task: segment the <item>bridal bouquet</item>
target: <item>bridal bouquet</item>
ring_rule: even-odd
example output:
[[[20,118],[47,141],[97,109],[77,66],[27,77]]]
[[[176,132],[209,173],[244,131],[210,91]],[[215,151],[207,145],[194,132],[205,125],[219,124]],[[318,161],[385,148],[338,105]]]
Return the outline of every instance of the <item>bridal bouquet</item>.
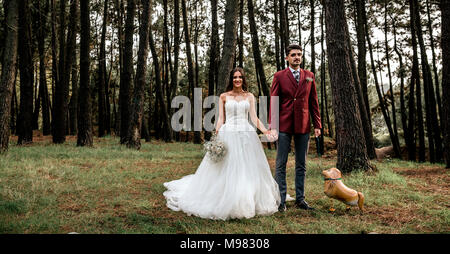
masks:
[[[225,156],[227,152],[227,147],[226,149],[225,143],[219,140],[216,135],[213,135],[210,140],[204,143],[204,151],[206,151],[206,155],[214,162],[218,162],[222,160]]]

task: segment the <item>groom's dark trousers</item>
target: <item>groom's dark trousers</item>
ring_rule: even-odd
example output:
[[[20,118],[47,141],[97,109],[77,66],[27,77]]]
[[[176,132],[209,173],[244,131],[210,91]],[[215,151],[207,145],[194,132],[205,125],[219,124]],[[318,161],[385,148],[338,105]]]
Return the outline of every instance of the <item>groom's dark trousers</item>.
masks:
[[[309,133],[303,134],[293,134],[284,132],[280,132],[278,137],[277,144],[277,151],[276,164],[275,179],[279,187],[280,191],[281,199],[280,206],[285,206],[287,188],[286,183],[286,166],[290,149],[292,135],[294,137],[295,151],[295,180],[296,198],[296,202],[300,202],[304,200],[304,185],[305,179],[306,167],[305,163],[308,150],[309,142]]]

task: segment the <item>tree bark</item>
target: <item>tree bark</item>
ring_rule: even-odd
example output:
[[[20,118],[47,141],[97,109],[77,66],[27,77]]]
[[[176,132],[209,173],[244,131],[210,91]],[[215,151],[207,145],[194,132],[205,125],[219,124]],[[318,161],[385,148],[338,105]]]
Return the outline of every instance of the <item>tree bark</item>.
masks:
[[[370,106],[368,98],[367,83],[367,79],[366,56],[366,51],[365,28],[365,23],[363,17],[365,14],[365,0],[357,0],[353,2],[355,2],[357,14],[356,17],[357,20],[356,25],[357,38],[358,50],[358,74],[365,103],[367,115],[368,115],[369,123],[371,126],[371,115]]]
[[[134,21],[136,9],[136,5],[135,0],[127,0],[127,16],[125,26],[125,47],[123,59],[123,79],[121,79],[119,98],[121,120],[120,123],[120,143],[124,145],[127,141],[128,131],[130,119],[130,92],[132,87],[133,81],[134,72],[133,67],[133,38],[135,26],[134,25]]]
[[[283,54],[283,50],[280,51],[280,39],[279,24],[278,17],[279,19],[278,10],[278,1],[276,0],[274,0],[274,23],[275,43],[275,51],[276,61],[277,71],[281,70],[281,59],[280,52],[282,56]]]
[[[391,16],[393,29],[394,39],[394,50],[398,56],[399,62],[400,87],[400,103],[401,119],[403,131],[403,135],[408,152],[408,160],[415,160],[415,150],[414,135],[409,133],[407,112],[405,102],[405,68],[404,66],[402,52],[399,50],[397,42],[396,19]],[[412,97],[412,102],[414,102],[414,93],[410,94]],[[410,155],[411,152],[411,157]]]
[[[226,0],[225,19],[224,37],[223,48],[223,52],[221,60],[219,66],[219,73],[217,87],[217,94],[219,95],[224,92],[229,81],[230,75],[233,65],[233,61],[235,53],[236,43],[237,20],[238,10],[238,0]]]
[[[106,29],[108,21],[108,1],[104,1],[104,9],[102,30],[101,35],[100,50],[98,72],[98,85],[97,89],[98,93],[98,137],[103,137],[106,132],[106,97],[107,93],[106,80],[106,51],[105,47],[106,41]]]
[[[80,22],[81,26],[80,49],[80,78],[79,99],[78,103],[79,107],[78,121],[77,146],[87,146],[89,147],[93,145],[92,120],[91,107],[91,89],[89,73],[90,63],[90,20],[89,15],[90,13],[89,0],[80,0]]]
[[[11,112],[11,104],[13,92],[13,87],[15,78],[18,47],[18,33],[17,29],[19,22],[19,6],[17,1],[13,0],[6,0],[5,6],[7,6],[6,19],[6,32],[4,45],[5,49],[3,54],[2,63],[2,69],[0,82],[0,155],[8,150],[9,144]]]
[[[435,43],[433,36],[432,22],[430,12],[430,4],[429,0],[426,0],[427,10],[428,21],[427,23],[430,36],[430,45],[432,53],[432,59],[433,69],[435,88],[437,103],[438,108],[439,112],[440,122],[441,127],[445,126],[444,125],[443,118],[444,118],[442,110],[442,102],[440,92],[440,87],[439,83],[438,72],[436,64]]]
[[[333,106],[336,118],[337,148],[338,151],[337,166],[342,172],[349,172],[355,170],[368,170],[372,168],[367,155],[366,147],[357,99],[354,82],[351,71],[350,55],[348,51],[348,47],[349,35],[345,13],[344,0],[337,1],[325,0],[324,3],[326,10],[325,18],[327,35],[326,34],[327,48],[327,53],[329,60],[329,70],[331,79],[333,94]]]
[[[414,90],[413,89],[415,86],[416,106],[417,110],[416,114],[418,134],[419,144],[419,162],[425,162],[425,143],[423,123],[423,117],[421,95],[421,90],[419,72],[418,53],[417,48],[416,27],[414,15],[414,4],[413,0],[409,0],[410,18],[410,23],[411,37],[413,49],[413,60],[411,82],[410,86],[412,87],[410,92],[410,101],[412,97],[411,94]],[[409,128],[412,135],[414,132],[414,118],[410,117]],[[415,161],[415,154],[414,159]],[[411,111],[411,105],[410,108]]]
[[[426,108],[427,113],[426,115],[427,129],[427,133],[429,144],[430,162],[438,162],[442,161],[443,155],[441,133],[439,122],[437,118],[437,108],[432,78],[431,70],[429,65],[425,46],[420,18],[420,11],[419,13],[420,5],[418,0],[414,0],[414,5],[416,28],[417,36],[420,48],[421,54],[421,61],[423,77],[424,81],[424,85]]]
[[[366,39],[368,44],[371,62],[372,71],[373,71],[376,89],[379,101],[380,106],[386,125],[388,129],[390,138],[393,146],[394,153],[396,158],[401,158],[400,151],[400,146],[398,141],[395,137],[390,118],[386,109],[383,93],[380,89],[380,87],[378,81],[374,60],[372,46],[370,39],[369,33],[369,29],[367,19],[365,12],[362,13],[362,14],[364,22],[365,32]]]
[[[398,136],[397,125],[396,110],[395,103],[393,86],[392,81],[392,77],[390,65],[390,51],[388,43],[388,21],[387,23],[388,10],[387,5],[388,7],[388,0],[385,0],[385,28],[384,26],[385,34],[385,40],[386,62],[387,66],[389,81],[390,97],[392,109],[392,114],[393,130],[394,134],[395,142],[399,144],[399,138]],[[399,149],[400,149],[400,145],[399,145]],[[400,157],[401,159],[401,154]]]
[[[239,28],[239,44],[238,42],[239,48],[239,58],[238,56],[239,67],[243,67],[243,60],[244,56],[243,52],[244,46],[244,2],[245,0],[240,0],[239,17],[240,17],[239,22],[240,27]]]
[[[42,103],[42,116],[43,134],[44,136],[52,134],[51,133],[50,117],[49,102],[50,104],[47,84],[46,71],[45,48],[46,30],[47,19],[46,17],[49,12],[49,3],[50,2],[46,1],[44,9],[41,8],[41,2],[37,3],[39,10],[38,24],[39,28],[38,33],[38,41],[39,63],[39,96]]]
[[[65,72],[65,68],[66,46],[65,42],[66,20],[65,14],[66,6],[66,1],[60,1],[60,16],[59,45],[59,53],[58,72],[58,76],[55,83],[55,98],[52,121],[52,129],[53,143],[65,143],[66,125],[66,112],[67,112],[64,108],[67,101],[66,92],[69,89],[64,86],[67,84],[65,80],[68,79],[67,75]]]
[[[442,94],[442,105],[444,118],[443,121],[445,124],[444,132],[445,156],[445,160],[446,168],[450,168],[450,26],[446,25],[441,25],[441,36],[442,58],[442,85],[443,89]],[[441,7],[441,24],[450,24],[450,0],[441,0],[440,9]]]
[[[222,57],[219,66],[219,73],[217,87],[217,94],[219,95],[224,92],[230,80],[230,73],[233,67],[233,61],[235,52],[236,44],[237,17],[238,13],[238,0],[227,0],[225,10],[225,27],[223,35],[223,48]]]
[[[128,139],[127,147],[139,150],[141,146],[141,129],[143,117],[145,94],[146,73],[149,41],[149,27],[150,17],[152,13],[152,1],[142,0],[141,2],[143,7],[140,25],[139,38],[139,46],[137,67],[136,76],[136,83],[134,89],[131,112],[130,122],[127,141]]]
[[[150,48],[152,55],[155,72],[156,86],[156,90],[157,102],[155,102],[155,109],[158,104],[159,99],[161,113],[164,129],[164,139],[166,142],[170,142],[173,140],[173,136],[168,113],[168,110],[164,101],[163,93],[162,88],[162,83],[160,73],[160,68],[154,40],[152,31],[150,29],[149,36],[149,42]],[[150,28],[152,23],[151,20],[151,14],[150,17]],[[185,0],[182,0],[183,5]],[[153,120],[159,123],[156,119]],[[157,133],[158,131],[156,128],[155,130]],[[184,5],[182,8],[184,9]]]
[[[32,47],[31,44],[32,40],[31,21],[31,16],[29,7],[30,3],[29,0],[19,0],[19,57],[20,81],[20,107],[18,119],[18,145],[32,143],[32,136],[33,102],[33,87],[34,79],[33,75],[34,71]]]

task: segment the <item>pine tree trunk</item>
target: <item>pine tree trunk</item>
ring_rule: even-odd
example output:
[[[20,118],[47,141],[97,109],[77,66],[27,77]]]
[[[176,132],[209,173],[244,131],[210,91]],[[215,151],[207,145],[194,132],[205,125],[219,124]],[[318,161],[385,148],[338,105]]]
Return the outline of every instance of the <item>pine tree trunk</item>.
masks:
[[[405,68],[403,62],[403,58],[402,54],[399,49],[397,43],[396,21],[391,15],[392,21],[393,30],[394,38],[394,50],[398,56],[399,62],[400,87],[400,103],[401,119],[403,131],[403,135],[408,152],[408,160],[415,160],[415,152],[414,135],[411,136],[409,132],[407,120],[408,120],[407,116],[407,112],[405,102],[405,94],[404,96],[405,88]],[[414,92],[412,95],[412,101],[414,101]],[[410,155],[411,152],[411,157]]]
[[[414,15],[414,7],[413,0],[409,0],[410,17],[410,21],[411,37],[413,49],[413,63],[411,71],[412,74],[411,79],[410,101],[412,97],[411,94],[413,92],[415,87],[416,105],[417,110],[416,114],[418,134],[419,144],[419,162],[425,162],[425,143],[423,123],[423,116],[422,107],[420,82],[418,57],[416,31],[416,27]],[[414,126],[415,119],[410,115],[410,120],[409,124],[410,134],[413,134],[415,129]],[[409,156],[411,161],[412,153]],[[412,108],[410,103],[410,113]],[[414,157],[415,160],[415,154]]]
[[[13,87],[15,78],[18,47],[18,33],[17,29],[19,22],[19,6],[17,1],[13,0],[6,0],[5,6],[7,6],[6,21],[5,40],[4,45],[5,49],[3,54],[2,63],[2,69],[0,82],[0,155],[8,150],[9,144],[11,112],[11,104],[13,92]]]
[[[397,126],[396,109],[395,104],[394,93],[392,81],[392,76],[390,66],[390,55],[388,41],[388,31],[387,14],[388,10],[387,6],[388,4],[388,0],[385,0],[385,42],[386,60],[388,73],[389,81],[390,93],[390,97],[392,109],[392,115],[393,129],[395,141],[397,143],[399,143],[399,139],[398,135]],[[399,148],[400,150],[400,146],[399,144]],[[401,154],[400,157],[401,159]]]
[[[90,20],[89,16],[90,12],[89,4],[89,0],[80,0],[80,22],[81,26],[80,49],[80,84],[78,105],[79,105],[78,123],[77,146],[92,146],[93,144],[91,101],[91,90],[89,70],[90,66]]]
[[[157,112],[161,112],[162,121],[164,128],[164,139],[166,142],[170,142],[173,140],[173,136],[169,117],[167,108],[164,102],[162,87],[162,83],[160,73],[160,68],[154,40],[152,31],[150,29],[149,34],[149,40],[150,48],[152,55],[155,73],[156,85],[156,93],[157,99],[155,105],[155,109],[157,109]],[[161,124],[154,116],[154,120],[156,124]],[[158,128],[155,128],[155,132],[158,133],[159,132]],[[150,17],[150,27],[152,27],[151,24],[151,14]],[[160,107],[158,109],[158,100]],[[184,3],[184,0],[181,1]]]
[[[125,48],[123,58],[123,79],[121,79],[119,98],[121,120],[120,123],[120,143],[124,145],[127,141],[128,131],[130,119],[130,92],[132,87],[133,81],[134,72],[133,67],[133,37],[135,28],[134,25],[134,21],[136,9],[136,5],[135,0],[127,0],[127,16],[125,26]]]
[[[123,76],[124,70],[124,42],[123,19],[123,15],[125,12],[124,7],[123,0],[114,0],[115,6],[117,13],[117,20],[118,18],[117,26],[118,34],[119,58],[119,74],[120,79],[119,84],[119,98],[117,107],[116,106],[116,86],[114,86],[113,99],[114,97],[113,104],[115,114],[114,121],[114,130],[116,135],[120,136],[121,116],[121,111],[122,113],[120,102],[121,102],[120,87],[123,82],[124,74]]]
[[[325,67],[324,36],[323,25],[324,17],[324,13],[325,9],[323,7],[320,15],[320,19],[321,37],[320,41],[321,47],[321,54],[320,75],[321,101],[320,105],[321,109],[320,108],[321,119],[325,119],[324,114],[325,113],[324,106],[326,98],[325,91]],[[319,137],[319,152],[320,154],[324,154],[324,136],[327,134],[324,132],[324,128],[325,124],[322,124],[321,134]]]
[[[239,0],[226,0],[225,19],[225,23],[223,43],[223,52],[221,60],[219,66],[219,73],[217,87],[217,94],[219,95],[224,92],[229,82],[230,77],[230,73],[232,69],[236,45],[237,18],[238,12]]]
[[[270,93],[268,85],[266,81],[265,71],[264,70],[264,66],[259,45],[259,40],[257,28],[255,20],[254,11],[253,0],[247,0],[248,6],[247,5],[248,11],[248,16],[249,20],[252,43],[253,54],[255,63],[256,70],[260,80],[261,86],[264,96],[270,96]]]
[[[363,17],[365,14],[365,0],[356,0],[355,2],[357,14],[356,17],[357,22],[356,23],[357,40],[358,48],[358,74],[365,103],[367,115],[369,120],[369,124],[371,125],[371,115],[370,106],[368,98],[367,83],[367,79],[366,56],[366,50],[365,29],[365,25]]]
[[[78,100],[79,86],[78,71],[79,67],[77,65],[77,55],[76,50],[71,56],[71,61],[73,62],[72,71],[72,93],[69,105],[69,117],[70,135],[76,135],[77,133],[78,128],[77,124],[78,112]]]
[[[244,56],[243,52],[244,46],[244,2],[245,0],[240,0],[239,17],[240,17],[239,22],[240,27],[239,28],[239,44],[238,42],[239,48],[239,58],[238,56],[239,67],[243,67],[243,60]]]
[[[369,29],[367,19],[365,12],[362,13],[362,14],[364,22],[365,31],[365,35],[367,40],[371,62],[371,65],[374,76],[375,84],[380,106],[386,125],[388,129],[390,138],[393,146],[394,153],[396,158],[401,158],[400,151],[400,146],[398,141],[395,137],[390,118],[387,111],[384,100],[384,97],[379,85],[376,71],[375,66],[372,47],[371,40],[370,42]]]
[[[209,53],[209,58],[208,81],[208,96],[213,96],[215,93],[215,87],[216,81],[215,69],[218,64],[218,42],[219,38],[218,31],[217,5],[217,0],[211,0],[211,9],[212,13],[211,28],[211,34],[210,41],[211,41]],[[212,134],[209,132],[205,132],[205,140],[210,140]]]
[[[52,129],[53,143],[65,143],[66,125],[66,112],[68,112],[64,110],[64,105],[68,99],[65,96],[65,90],[66,79],[68,79],[67,75],[65,72],[65,68],[66,46],[65,42],[66,20],[65,14],[66,6],[66,1],[60,1],[60,16],[59,45],[59,53],[58,72],[58,76],[55,83],[55,99],[53,111],[52,124]]]
[[[450,26],[446,25],[442,25],[441,28],[441,36],[442,58],[442,85],[443,89],[442,94],[442,103],[443,113],[445,126],[444,130],[445,158],[446,168],[450,168]],[[440,9],[441,7],[441,24],[446,24],[450,24],[450,0],[441,0]]]
[[[441,127],[445,126],[444,125],[443,118],[444,118],[442,110],[442,103],[441,99],[439,82],[437,66],[436,67],[436,62],[435,45],[433,35],[432,22],[430,12],[430,5],[429,0],[426,0],[427,9],[428,23],[428,28],[430,36],[430,45],[432,53],[432,59],[433,69],[435,88],[437,103],[438,108],[439,112],[440,122]]]
[[[195,22],[194,43],[194,55],[195,69],[194,67],[195,73],[195,78],[194,87],[197,88],[201,88],[199,75],[199,71],[198,50],[198,36],[199,38],[198,31],[199,33],[198,18],[197,5],[195,5]],[[194,143],[199,144],[201,143],[201,135],[202,131],[195,131],[194,129]],[[194,116],[194,121],[198,121],[200,126],[200,129],[202,129],[202,125],[203,121],[202,122],[203,116],[202,111],[201,109],[198,116]],[[193,103],[196,99],[194,96],[193,101]],[[199,101],[202,101],[201,95]]]
[[[286,40],[286,26],[285,7],[284,0],[279,0],[279,9],[280,29],[280,48],[281,46],[280,53],[280,57],[281,69],[284,69],[286,66],[285,55],[286,55],[285,51],[287,46],[289,45],[287,41]]]
[[[281,70],[281,63],[284,61],[281,59],[280,52],[283,56],[283,52],[282,50],[280,51],[280,37],[278,15],[278,1],[276,0],[274,0],[274,23],[275,43],[275,51],[276,61],[277,71]]]
[[[33,56],[31,42],[32,44],[31,38],[32,34],[31,27],[31,16],[29,6],[29,0],[20,0],[19,3],[19,57],[20,81],[20,107],[18,119],[18,144],[26,144],[32,142],[32,133],[33,103],[33,85],[34,81],[33,72],[34,74]]]
[[[47,0],[44,9],[41,8],[41,4],[38,3],[39,12],[38,23],[39,28],[38,33],[38,41],[39,63],[39,96],[42,103],[42,113],[43,135],[45,136],[51,134],[50,120],[49,103],[49,98],[47,84],[46,72],[45,49],[46,28],[47,20],[46,16],[49,12],[49,3]]]
[[[98,137],[103,137],[106,132],[106,72],[106,51],[105,47],[106,41],[106,29],[108,21],[108,1],[104,1],[104,9],[102,30],[101,35],[100,50],[98,72],[98,85],[97,89],[98,93]]]
[[[354,80],[351,73],[351,67],[348,43],[349,39],[349,35],[345,13],[344,0],[337,1],[325,0],[324,3],[326,10],[325,18],[327,35],[326,34],[327,48],[327,53],[329,60],[329,70],[331,79],[333,94],[333,106],[336,118],[337,148],[338,151],[337,166],[342,172],[349,172],[355,170],[367,170],[371,169],[366,150],[366,146],[363,131],[355,89]]]
[[[127,141],[128,139],[127,147],[139,150],[141,146],[141,129],[143,118],[144,109],[146,74],[149,40],[149,27],[150,17],[152,14],[152,1],[142,0],[143,9],[140,21],[139,38],[139,46],[137,67],[136,76],[136,83],[134,89],[128,135]]]
[[[52,34],[51,38],[52,52],[52,98],[51,105],[55,106],[56,89],[55,89],[57,84],[59,81],[59,74],[57,61],[58,57],[57,47],[58,49],[57,41],[57,37],[56,35],[57,31],[56,26],[57,22],[56,13],[56,5],[54,0],[51,0],[51,24]],[[53,134],[54,119],[53,117],[54,115],[53,111],[52,109],[51,130]]]
[[[414,0],[414,5],[415,17],[417,36],[420,48],[421,54],[422,71],[423,75],[426,107],[427,114],[426,115],[427,127],[427,131],[429,142],[430,162],[438,162],[442,161],[443,155],[441,133],[439,122],[437,118],[437,108],[430,66],[429,67],[423,36],[419,10],[420,6],[418,0]]]

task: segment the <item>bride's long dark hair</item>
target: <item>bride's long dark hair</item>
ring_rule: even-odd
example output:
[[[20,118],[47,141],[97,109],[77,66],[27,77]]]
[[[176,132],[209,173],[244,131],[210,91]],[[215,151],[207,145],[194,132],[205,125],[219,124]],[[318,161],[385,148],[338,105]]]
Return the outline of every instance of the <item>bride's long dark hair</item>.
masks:
[[[235,72],[240,72],[242,76],[243,84],[242,82],[242,87],[243,91],[248,92],[248,86],[246,82],[246,79],[244,71],[241,67],[237,67],[233,69],[230,74],[229,83],[227,87],[226,88],[226,92],[233,90],[233,77]]]

